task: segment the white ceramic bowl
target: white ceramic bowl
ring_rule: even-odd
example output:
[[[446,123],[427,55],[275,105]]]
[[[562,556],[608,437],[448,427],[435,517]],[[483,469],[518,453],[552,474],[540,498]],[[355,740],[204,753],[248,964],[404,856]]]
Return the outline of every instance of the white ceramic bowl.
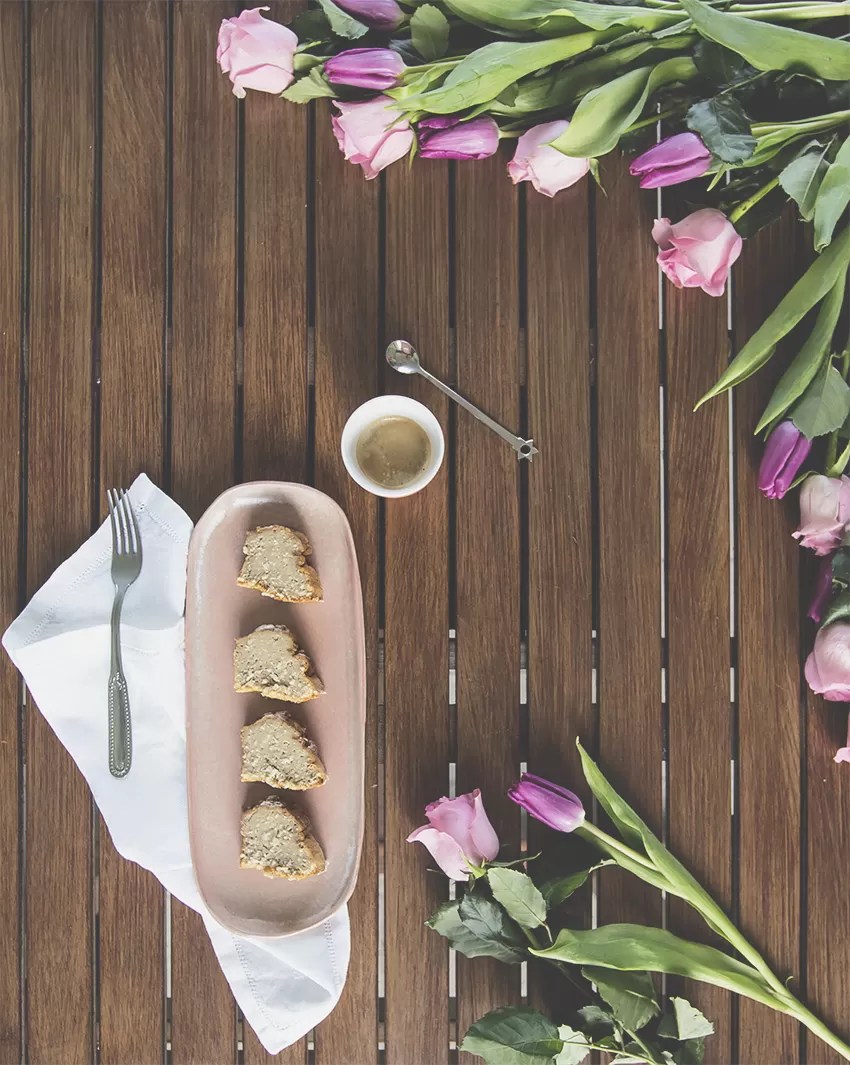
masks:
[[[361,405],[351,414],[344,427],[341,440],[341,449],[343,461],[350,476],[365,490],[376,495],[389,498],[408,496],[417,492],[428,484],[436,474],[443,460],[445,448],[444,437],[439,421],[431,411],[422,404],[408,397],[397,395],[382,395],[374,398]],[[362,432],[371,424],[381,418],[390,416],[406,417],[417,423],[427,434],[430,444],[430,458],[426,467],[418,477],[410,483],[401,488],[385,488],[372,481],[362,470],[356,458],[356,446]]]

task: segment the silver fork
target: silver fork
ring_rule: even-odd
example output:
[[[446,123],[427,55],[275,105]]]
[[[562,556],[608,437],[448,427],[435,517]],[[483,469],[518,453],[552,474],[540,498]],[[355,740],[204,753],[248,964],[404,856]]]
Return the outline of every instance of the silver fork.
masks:
[[[122,666],[120,639],[121,612],[126,592],[139,575],[142,563],[142,547],[138,524],[126,491],[110,489],[107,493],[110,511],[113,550],[111,572],[115,593],[111,621],[111,667],[108,690],[109,769],[114,777],[123,777],[129,772],[132,756],[132,744],[130,710],[127,685]]]

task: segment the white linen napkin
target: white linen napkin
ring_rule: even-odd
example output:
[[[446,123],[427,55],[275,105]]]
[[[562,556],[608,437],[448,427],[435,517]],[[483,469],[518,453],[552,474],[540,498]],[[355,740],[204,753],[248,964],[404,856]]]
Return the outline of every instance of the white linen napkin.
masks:
[[[127,593],[122,620],[123,665],[130,693],[133,737],[133,764],[126,778],[114,779],[108,770],[106,693],[110,666],[109,626],[113,597],[111,574],[111,534],[108,520],[49,579],[3,636],[2,644],[22,674],[37,705],[86,778],[119,854],[151,871],[169,892],[201,914],[215,951],[238,1004],[266,1050],[275,1055],[317,1025],[335,1007],[344,984],[350,952],[349,920],[346,907],[315,929],[286,938],[234,936],[215,921],[200,898],[190,859],[186,786],[184,699],[184,608],[187,548],[193,525],[185,512],[142,474],[128,490],[140,527],[144,558],[141,575]]]

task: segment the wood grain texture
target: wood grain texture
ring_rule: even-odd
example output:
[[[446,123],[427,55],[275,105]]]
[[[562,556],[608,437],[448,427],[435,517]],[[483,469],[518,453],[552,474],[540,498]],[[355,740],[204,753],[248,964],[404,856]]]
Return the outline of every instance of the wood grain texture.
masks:
[[[163,371],[166,300],[166,4],[157,2],[130,2],[103,6],[102,279],[100,349],[101,367],[100,482],[103,488],[128,484],[142,471],[161,484],[164,471],[164,404]],[[158,1062],[165,1056],[164,891],[151,874],[118,855],[101,820],[99,839],[100,1060],[105,1063]]]
[[[446,879],[425,872],[427,854],[404,840],[424,819],[424,805],[448,792],[449,732],[448,685],[449,577],[448,456],[438,476],[422,493],[387,503],[385,525],[385,762],[386,1062],[443,1064],[449,1059],[448,954],[446,941],[425,926],[424,921],[448,896]],[[451,375],[448,314],[449,238],[448,165],[431,162],[411,172],[395,167],[387,173],[386,300],[385,340],[408,338],[420,352],[425,366],[445,380]],[[448,433],[447,401],[421,378],[405,378],[385,366],[383,379],[387,392],[412,395],[435,412]],[[417,255],[410,255],[410,239],[415,232]]]
[[[661,581],[659,375],[657,277],[651,266],[651,202],[630,178],[624,161],[610,158],[601,171],[607,197],[597,197],[597,311],[599,570],[599,750],[602,768],[613,784],[657,832],[661,826],[662,721],[660,675],[661,653],[660,624]],[[599,888],[599,922],[623,920],[658,924],[662,911],[658,892],[617,871],[606,871]]]
[[[724,396],[693,412],[694,404],[723,371],[728,359],[727,302],[695,290],[678,290],[665,282],[667,513],[667,569],[668,591],[667,637],[668,767],[669,839],[671,849],[727,911],[732,905],[732,832],[731,809],[730,599],[729,444],[728,403]],[[731,995],[718,989],[689,981],[679,990],[713,1020],[716,1035],[707,1043],[707,1059],[715,1065],[732,1063]],[[723,942],[712,940],[703,922],[685,905],[671,898],[669,927],[682,936],[723,947]]]
[[[31,301],[30,305],[27,584],[29,595],[90,535],[92,516],[92,431],[93,167],[96,10],[94,4],[30,4],[32,113]],[[27,708],[27,951],[27,1049],[29,1061],[88,1065],[93,1056],[91,859],[91,801],[84,781],[30,699]],[[73,92],[56,92],[56,85],[75,87]]]
[[[735,405],[738,544],[738,644],[739,900],[740,926],[760,948],[779,974],[799,976],[801,782],[798,569],[798,549],[790,535],[796,518],[795,498],[782,504],[761,499],[757,487],[757,473],[763,445],[752,433],[785,360],[781,356],[738,390]],[[743,345],[794,280],[795,221],[789,216],[748,240],[735,270],[734,323],[736,342]],[[741,1000],[739,1062],[798,1062],[798,1025],[755,1004]]]
[[[504,441],[461,411],[457,417],[456,501],[457,511],[457,793],[479,788],[506,853],[516,856],[519,839],[519,810],[506,798],[506,789],[519,772],[519,670],[520,602],[519,472],[517,455]],[[503,425],[516,431],[520,415],[519,362],[519,256],[517,193],[506,178],[501,154],[483,162],[458,164],[456,182],[456,320],[458,389]],[[458,958],[458,1036],[489,1009],[518,1001],[518,971],[486,958]]]
[[[173,191],[173,314],[170,361],[173,423],[172,486],[174,496],[194,520],[234,480],[236,392],[236,104],[228,83],[211,60],[219,21],[233,13],[229,3],[177,3],[174,8]],[[236,1060],[235,1004],[199,917],[174,899],[172,906],[172,1052],[174,1064],[221,1065]]]
[[[352,934],[352,951],[347,982],[338,1006],[317,1030],[315,1055],[318,1065],[373,1065],[377,1056],[378,723],[377,718],[378,544],[378,507],[376,499],[363,492],[345,472],[338,448],[344,423],[353,409],[377,393],[379,353],[378,182],[365,183],[360,169],[344,161],[330,129],[329,108],[319,101],[316,141],[316,216],[315,449],[316,487],[332,496],[344,509],[352,528],[360,567],[366,635],[367,698],[365,796],[365,831],[358,885],[349,904]]]
[[[0,218],[0,257],[6,272],[0,291],[0,382],[0,503],[4,516],[0,537],[0,631],[4,631],[19,611],[19,571],[21,436],[22,304],[22,181],[23,173],[24,71],[23,54],[24,8],[22,3],[0,4],[0,68],[4,73],[4,90],[0,95],[0,201],[4,205]],[[22,754],[20,730],[20,679],[8,656],[0,653],[0,852],[5,857],[0,868],[0,938],[5,946],[0,957],[0,1063],[10,1065],[23,1060],[21,1021],[21,932],[19,832],[21,825],[21,791],[19,779]]]

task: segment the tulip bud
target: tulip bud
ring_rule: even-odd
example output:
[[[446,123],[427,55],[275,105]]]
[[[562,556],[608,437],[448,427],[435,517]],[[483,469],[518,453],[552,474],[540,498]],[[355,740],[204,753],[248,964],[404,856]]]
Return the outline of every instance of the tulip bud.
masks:
[[[389,31],[395,30],[402,23],[404,16],[402,10],[394,0],[338,0],[337,6],[355,18],[376,30]]]
[[[382,90],[395,86],[399,81],[405,70],[405,65],[399,54],[387,48],[361,48],[348,50],[331,57],[325,62],[324,71],[329,82],[358,88]]]
[[[769,437],[766,443],[758,474],[758,487],[768,499],[780,499],[784,497],[810,452],[812,445],[811,440],[805,437],[789,419],[779,424]]]
[[[466,160],[479,160],[493,155],[498,150],[499,130],[494,118],[483,116],[463,123],[457,116],[439,116],[425,119],[418,123],[419,139],[419,154],[424,158]]]
[[[523,774],[519,782],[509,789],[508,796],[535,818],[550,827],[558,831],[568,833],[580,827],[585,822],[585,810],[578,796],[569,790],[540,777],[530,774]]]
[[[712,156],[698,135],[692,132],[684,132],[667,138],[649,149],[634,160],[629,168],[632,175],[641,177],[640,188],[654,188],[674,185],[702,176],[709,168]]]

